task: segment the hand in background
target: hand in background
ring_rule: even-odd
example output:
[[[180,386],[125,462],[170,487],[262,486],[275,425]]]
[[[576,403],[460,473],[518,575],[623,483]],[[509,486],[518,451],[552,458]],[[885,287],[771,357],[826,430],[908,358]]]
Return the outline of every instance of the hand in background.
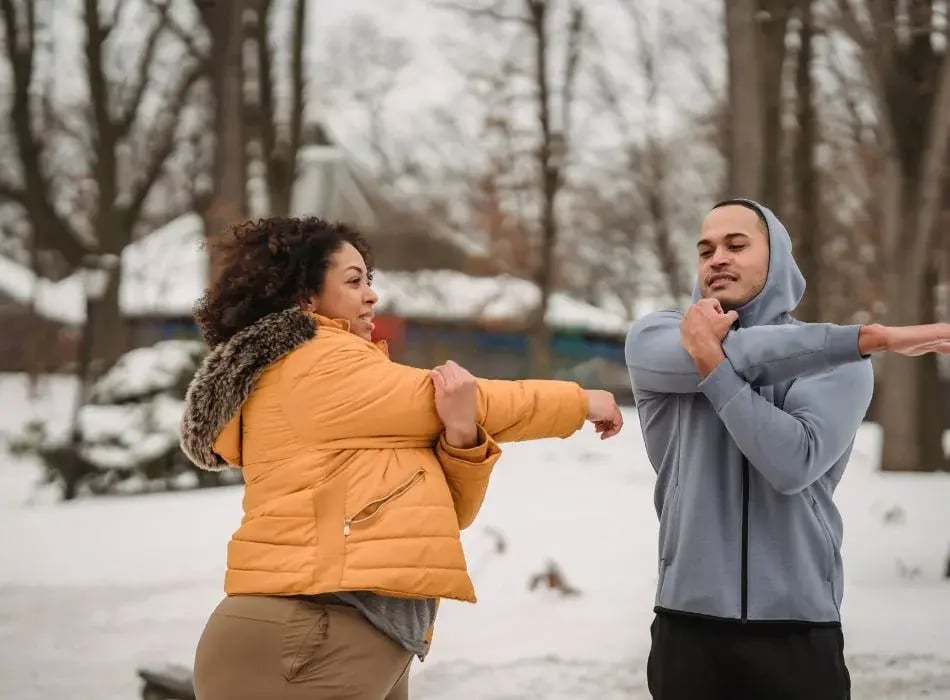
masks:
[[[950,323],[935,323],[931,324],[904,326],[887,326],[879,324],[871,324],[862,327],[859,333],[859,351],[866,355],[876,352],[888,351],[910,356],[919,356],[927,353],[950,354]]]
[[[621,431],[623,424],[623,417],[612,393],[601,390],[586,390],[588,401],[588,420],[594,423],[596,431],[600,435],[602,440],[612,437]]]

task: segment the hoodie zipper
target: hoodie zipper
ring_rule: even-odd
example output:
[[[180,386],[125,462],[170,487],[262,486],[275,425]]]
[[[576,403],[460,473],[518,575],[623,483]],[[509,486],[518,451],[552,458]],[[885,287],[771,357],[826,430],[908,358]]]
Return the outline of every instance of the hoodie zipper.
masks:
[[[748,459],[742,458],[742,501],[741,544],[741,622],[746,623],[748,619],[748,555],[749,521],[750,477]]]
[[[403,495],[426,476],[424,469],[418,469],[412,477],[398,486],[385,496],[366,503],[353,515],[344,520],[343,529],[343,534],[346,538],[350,535],[352,526],[363,523],[377,516],[385,505]]]
[[[742,474],[741,478],[742,494],[741,537],[741,568],[740,591],[740,620],[742,624],[748,622],[748,556],[750,485],[750,465],[744,454],[742,460]],[[742,328],[741,320],[737,320],[734,326]]]

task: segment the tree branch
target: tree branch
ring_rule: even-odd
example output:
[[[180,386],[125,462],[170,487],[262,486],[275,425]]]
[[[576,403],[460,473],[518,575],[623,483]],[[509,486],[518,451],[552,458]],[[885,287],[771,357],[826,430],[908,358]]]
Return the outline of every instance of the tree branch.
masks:
[[[128,0],[116,0],[108,26],[103,28],[103,33],[105,37],[109,36],[115,27],[119,24],[122,12],[127,4]]]
[[[458,12],[465,14],[473,18],[485,18],[504,23],[515,23],[528,26],[531,26],[531,18],[523,15],[514,15],[503,12],[496,7],[488,6],[483,6],[473,7],[446,0],[430,0],[430,5],[436,9],[440,9]]]
[[[170,2],[158,7],[159,17],[158,22],[148,36],[140,61],[137,80],[130,97],[122,109],[122,114],[115,123],[118,139],[126,138],[138,114],[146,90],[150,82],[149,78],[154,60],[158,42],[163,31],[168,26]],[[118,7],[122,3],[116,3]]]
[[[0,177],[0,201],[7,200],[26,206],[27,200],[27,194],[23,189],[9,182]]]
[[[175,138],[181,114],[188,100],[188,95],[192,88],[206,72],[206,64],[196,62],[186,74],[173,94],[165,101],[162,116],[158,122],[150,140],[153,145],[150,151],[150,157],[142,171],[142,175],[134,184],[127,208],[120,215],[129,231],[138,219],[147,198],[158,179],[168,159],[175,147]]]
[[[57,211],[52,201],[50,182],[41,165],[42,148],[33,130],[34,119],[30,89],[33,78],[35,39],[35,7],[33,3],[27,3],[26,29],[28,36],[26,41],[20,42],[16,30],[21,26],[13,0],[0,0],[0,14],[4,21],[6,53],[13,79],[13,95],[10,103],[10,114],[23,180],[21,203],[26,212],[36,247],[56,250],[72,265],[76,265],[87,251],[73,227]],[[10,194],[15,194],[19,188],[13,188]]]
[[[277,117],[274,106],[274,75],[273,56],[269,41],[269,17],[271,0],[262,0],[256,9],[256,22],[254,31],[257,51],[257,74],[259,103],[256,119],[262,145],[263,159],[269,182],[272,176],[276,142],[276,128],[275,121]]]
[[[296,176],[296,157],[301,143],[303,124],[303,115],[305,107],[306,84],[304,58],[304,50],[306,35],[307,9],[308,0],[297,0],[294,16],[294,29],[292,47],[292,96],[290,134],[290,157],[289,170],[292,183]]]
[[[572,109],[574,101],[574,89],[582,52],[581,47],[585,24],[583,7],[575,1],[571,6],[569,19],[565,68],[562,91],[562,127],[565,139],[569,138],[571,123]]]
[[[893,61],[888,56],[886,44],[882,42],[883,38],[880,27],[872,27],[870,36],[864,29],[849,0],[836,0],[838,23],[847,36],[855,42],[862,54],[867,67],[866,71],[876,100],[881,118],[880,131],[883,151],[894,154],[897,144],[892,107],[887,88],[888,65]],[[877,23],[880,17],[872,15],[872,23]]]
[[[864,121],[861,117],[859,101],[855,95],[854,82],[841,65],[838,53],[832,44],[827,51],[828,60],[826,65],[829,72],[836,82],[838,87],[837,91],[844,103],[845,109],[850,119],[847,124],[849,135],[853,145],[857,147],[862,144],[862,129],[864,125]]]
[[[114,223],[111,218],[118,191],[117,160],[117,145],[119,137],[110,109],[109,89],[104,67],[104,48],[106,33],[100,23],[99,14],[99,0],[83,0],[83,21],[86,34],[84,47],[86,76],[92,112],[93,153],[92,168],[98,192],[98,209],[94,228],[99,247],[105,246],[110,238],[115,235]]]
[[[190,56],[196,61],[203,62],[209,60],[209,56],[207,52],[203,51],[195,44],[195,35],[184,28],[169,14],[167,17],[165,27],[170,33],[181,41],[185,46]],[[163,0],[148,0],[150,6],[159,11],[162,9]],[[206,6],[201,6],[203,11]]]

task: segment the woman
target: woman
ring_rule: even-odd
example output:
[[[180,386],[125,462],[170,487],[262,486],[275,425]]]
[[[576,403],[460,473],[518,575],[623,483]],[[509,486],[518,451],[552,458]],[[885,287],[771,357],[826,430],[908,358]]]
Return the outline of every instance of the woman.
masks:
[[[372,257],[367,242],[354,230],[315,219],[272,218],[235,227],[214,244],[220,272],[196,307],[196,318],[211,351],[189,386],[182,426],[182,447],[193,462],[204,469],[242,468],[245,483],[244,516],[229,544],[224,598],[208,621],[196,651],[195,682],[198,700],[305,699],[398,700],[408,698],[408,671],[412,658],[427,653],[438,599],[476,600],[460,542],[460,530],[471,524],[482,503],[492,468],[501,453],[495,442],[569,436],[590,419],[604,438],[618,433],[623,422],[612,395],[556,381],[478,381],[453,362],[429,372],[391,362],[382,345],[373,343]]]

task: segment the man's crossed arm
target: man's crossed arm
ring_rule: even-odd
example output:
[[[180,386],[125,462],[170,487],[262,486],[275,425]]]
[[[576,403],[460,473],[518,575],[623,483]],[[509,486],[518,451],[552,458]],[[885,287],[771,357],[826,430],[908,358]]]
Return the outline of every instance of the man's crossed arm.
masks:
[[[899,327],[816,324],[761,326],[731,331],[735,313],[724,314],[715,300],[704,300],[682,315],[673,311],[651,314],[633,327],[626,343],[627,361],[635,392],[669,394],[704,393],[747,460],[780,492],[789,494],[801,491],[827,471],[844,454],[864,416],[873,391],[873,373],[865,358],[872,353],[887,350],[915,356],[927,352],[950,353],[950,324]],[[780,409],[757,393],[752,385],[768,385],[795,379]]]

